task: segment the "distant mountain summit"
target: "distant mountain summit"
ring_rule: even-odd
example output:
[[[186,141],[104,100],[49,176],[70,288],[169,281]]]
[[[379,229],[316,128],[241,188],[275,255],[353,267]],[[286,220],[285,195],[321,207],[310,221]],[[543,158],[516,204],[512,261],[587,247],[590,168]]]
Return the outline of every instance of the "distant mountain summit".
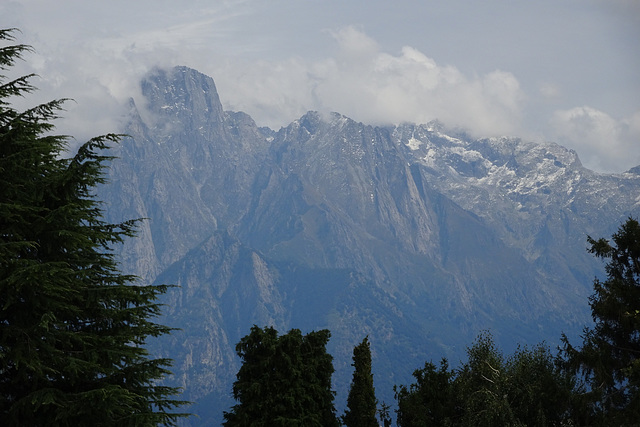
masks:
[[[636,175],[640,175],[640,166],[637,166],[632,168],[626,173],[631,173]]]
[[[351,349],[367,334],[371,341],[376,390],[381,401],[393,402],[392,384],[407,383],[413,370],[432,358],[450,357],[453,365],[480,330],[489,328],[506,351],[517,343],[556,342],[563,331],[575,335],[590,320],[587,302],[594,276],[603,273],[601,263],[586,252],[586,236],[608,236],[629,216],[639,216],[640,176],[635,168],[623,175],[599,174],[584,168],[574,152],[552,143],[538,144],[515,138],[474,139],[436,124],[372,127],[337,114],[308,113],[277,132],[259,126],[245,113],[223,111],[213,80],[189,67],[152,71],[141,83],[144,105],[132,104],[131,121],[123,131],[129,135],[114,151],[117,156],[109,172],[110,184],[99,189],[110,219],[146,218],[138,238],[126,243],[120,254],[123,270],[140,276],[143,281],[179,284],[166,298],[165,323],[183,329],[154,344],[155,351],[175,359],[175,380],[185,388],[185,397],[198,402],[192,409],[202,417],[193,424],[219,423],[230,402],[231,384],[239,366],[233,347],[252,325],[273,325],[277,330],[329,328],[332,332],[329,350],[333,354],[338,407],[344,404],[351,373]]]

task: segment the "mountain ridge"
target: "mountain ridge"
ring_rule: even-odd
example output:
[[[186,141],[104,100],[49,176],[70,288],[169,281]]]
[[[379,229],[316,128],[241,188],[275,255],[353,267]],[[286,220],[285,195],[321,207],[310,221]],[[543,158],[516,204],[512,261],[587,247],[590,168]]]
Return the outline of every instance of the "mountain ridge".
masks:
[[[258,127],[246,113],[223,111],[213,79],[186,67],[152,71],[141,84],[144,101],[131,104],[132,113],[123,142],[113,150],[117,157],[109,171],[110,184],[99,189],[107,219],[144,218],[138,238],[126,243],[118,254],[124,271],[137,274],[144,283],[160,282],[180,285],[165,297],[164,323],[183,328],[153,346],[153,351],[176,359],[175,380],[196,403],[200,421],[217,423],[230,404],[231,383],[239,365],[232,348],[253,324],[272,325],[283,332],[291,328],[332,330],[330,350],[334,357],[337,404],[345,398],[350,376],[350,351],[366,334],[371,337],[376,385],[380,399],[392,404],[392,385],[407,382],[412,372],[430,358],[459,357],[480,329],[491,329],[501,346],[557,340],[561,331],[576,335],[589,320],[587,301],[593,279],[603,267],[586,252],[586,235],[609,236],[626,217],[639,214],[640,176],[633,174],[598,174],[583,167],[576,153],[552,143],[536,144],[516,138],[473,139],[462,133],[449,132],[438,122],[379,127],[362,124],[339,114],[308,113],[277,131]]]

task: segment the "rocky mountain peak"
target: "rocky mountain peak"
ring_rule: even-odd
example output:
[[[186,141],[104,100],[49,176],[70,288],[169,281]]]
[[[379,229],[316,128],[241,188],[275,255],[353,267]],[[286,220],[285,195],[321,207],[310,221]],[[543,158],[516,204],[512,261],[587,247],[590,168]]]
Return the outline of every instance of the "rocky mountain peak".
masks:
[[[626,172],[628,173],[638,175],[640,175],[640,165],[635,167],[634,167],[630,169]]]
[[[175,67],[168,70],[158,68],[149,73],[141,83],[142,93],[146,101],[145,107],[157,129],[172,135],[189,132],[195,130],[204,135],[210,135],[221,127],[224,122],[224,112],[213,79],[188,67]]]
[[[217,424],[228,399],[237,364],[232,348],[254,323],[272,323],[279,328],[331,329],[331,349],[336,365],[335,385],[342,401],[351,375],[351,348],[368,334],[373,345],[378,397],[391,403],[393,384],[407,383],[412,371],[429,358],[458,357],[481,329],[492,329],[499,343],[557,342],[561,332],[578,333],[589,319],[587,301],[593,278],[603,267],[586,252],[586,235],[609,236],[627,216],[640,214],[640,177],[635,169],[622,175],[597,174],[582,167],[576,153],[552,143],[536,143],[516,138],[475,139],[461,132],[451,132],[438,122],[381,127],[360,123],[339,114],[308,113],[277,132],[258,127],[246,113],[223,111],[212,79],[186,67],[153,71],[142,83],[144,105],[138,105],[125,132],[132,136],[116,148],[118,157],[109,170],[110,185],[100,189],[110,219],[146,218],[139,236],[120,252],[124,270],[148,280],[179,285],[164,301],[171,306],[165,323],[182,329],[160,344],[158,351],[174,359],[187,399],[199,402],[198,413],[215,412],[209,424]]]

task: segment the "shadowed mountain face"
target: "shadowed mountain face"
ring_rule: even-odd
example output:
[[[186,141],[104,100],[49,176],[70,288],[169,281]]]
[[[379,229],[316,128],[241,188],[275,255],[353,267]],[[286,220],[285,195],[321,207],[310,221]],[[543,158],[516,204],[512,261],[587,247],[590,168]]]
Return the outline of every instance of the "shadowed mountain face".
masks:
[[[154,352],[174,358],[175,381],[185,388],[185,398],[195,400],[193,424],[218,423],[231,402],[231,385],[239,365],[233,347],[252,325],[272,325],[280,331],[330,328],[332,335],[329,350],[334,355],[336,406],[343,408],[350,379],[352,347],[368,334],[372,345],[375,384],[380,401],[392,402],[392,384],[408,383],[411,372],[430,358],[450,357],[454,366],[480,329],[489,329],[507,352],[517,343],[556,342],[563,331],[573,335],[589,321],[587,300],[594,276],[603,268],[586,250],[586,236],[609,236],[628,215],[639,215],[640,174],[600,175],[582,167],[575,153],[554,144],[535,144],[512,138],[478,140],[444,130],[440,124],[371,127],[337,114],[324,117],[312,111],[277,132],[257,126],[247,114],[223,111],[212,79],[183,66],[167,71],[155,70],[142,83],[145,105],[131,104],[131,120],[125,132],[131,136],[113,150],[117,156],[109,172],[110,184],[99,189],[108,219],[148,218],[142,225],[139,238],[127,242],[120,252],[123,272],[138,274],[145,281],[180,285],[166,296],[163,323],[183,329],[150,344]]]

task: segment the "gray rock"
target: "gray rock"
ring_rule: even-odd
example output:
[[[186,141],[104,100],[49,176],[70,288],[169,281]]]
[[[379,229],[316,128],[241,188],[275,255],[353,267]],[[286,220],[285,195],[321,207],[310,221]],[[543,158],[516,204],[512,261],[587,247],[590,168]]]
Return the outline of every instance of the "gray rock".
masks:
[[[231,404],[231,385],[239,365],[233,347],[253,324],[275,326],[279,331],[331,329],[330,352],[334,355],[336,404],[343,409],[351,376],[351,349],[367,334],[371,340],[376,388],[380,401],[393,403],[392,385],[410,382],[411,372],[429,359],[448,357],[455,366],[480,329],[490,329],[503,349],[510,352],[517,343],[557,342],[562,331],[575,336],[590,320],[587,300],[594,276],[602,273],[602,264],[586,252],[586,236],[609,236],[628,215],[639,216],[640,174],[599,174],[584,168],[575,153],[553,143],[537,144],[514,138],[474,139],[438,124],[371,127],[335,113],[326,117],[312,111],[277,132],[257,126],[247,114],[223,111],[212,79],[183,66],[168,71],[154,70],[142,83],[145,105],[131,104],[132,115],[125,132],[130,135],[114,151],[117,156],[109,172],[110,184],[99,189],[109,221],[144,217],[139,238],[127,242],[119,251],[123,271],[139,275],[143,283],[170,283],[179,285],[166,295],[163,323],[183,329],[150,344],[154,352],[175,359],[173,382],[182,386],[201,418],[188,421],[194,425],[217,424]]]

